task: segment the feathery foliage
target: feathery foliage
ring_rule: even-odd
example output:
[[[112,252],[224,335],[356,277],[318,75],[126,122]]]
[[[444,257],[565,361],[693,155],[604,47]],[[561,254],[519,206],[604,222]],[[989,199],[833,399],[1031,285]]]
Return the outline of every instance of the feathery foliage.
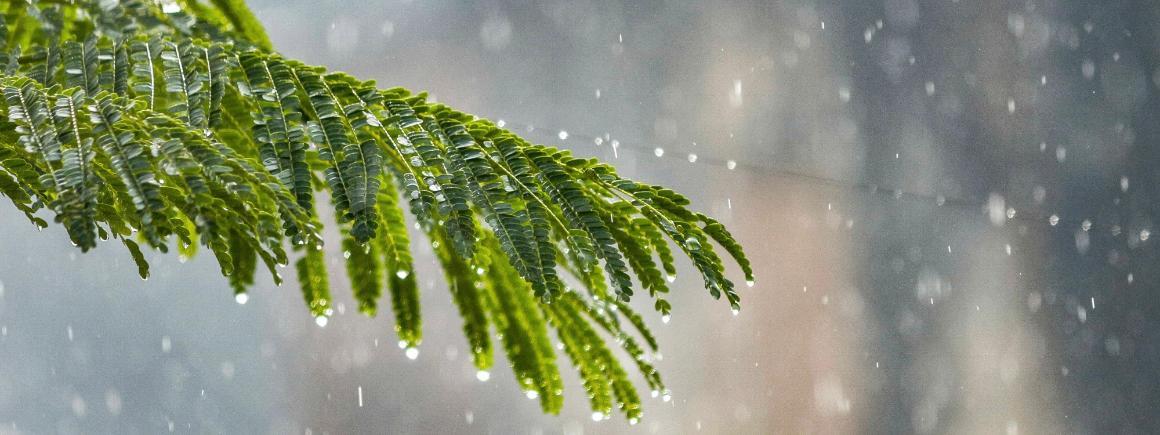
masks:
[[[672,310],[665,296],[677,271],[673,245],[690,259],[711,295],[739,309],[739,298],[714,243],[734,259],[750,284],[754,273],[741,247],[721,223],[688,208],[690,201],[672,190],[620,178],[611,166],[546,146],[532,144],[502,128],[400,88],[380,89],[374,83],[288,59],[274,52],[261,27],[240,0],[119,1],[79,0],[72,2],[6,2],[0,23],[0,88],[5,116],[0,117],[0,192],[38,228],[48,225],[41,216],[50,213],[83,252],[110,238],[121,240],[144,278],[150,273],[141,247],[190,255],[201,246],[213,253],[235,293],[248,290],[260,265],[280,284],[279,268],[292,260],[307,310],[321,321],[332,315],[331,284],[321,233],[324,219],[333,214],[353,295],[362,313],[376,315],[385,288],[401,345],[418,347],[422,340],[420,298],[405,209],[431,245],[444,274],[477,370],[491,370],[494,346],[502,348],[522,388],[548,412],[561,410],[563,383],[552,335],[580,376],[593,410],[607,416],[617,409],[634,421],[642,416],[640,397],[613,347],[621,347],[655,395],[666,388],[649,358],[658,345],[641,316],[627,304],[634,293],[634,277],[664,317]],[[329,197],[330,212],[319,213],[318,191]]]

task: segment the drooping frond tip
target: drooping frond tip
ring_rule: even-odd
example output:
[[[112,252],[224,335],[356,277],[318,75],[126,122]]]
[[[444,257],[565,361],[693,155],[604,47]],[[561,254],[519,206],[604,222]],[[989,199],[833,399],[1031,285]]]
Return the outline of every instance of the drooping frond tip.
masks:
[[[714,243],[735,260],[749,283],[754,274],[740,245],[718,221],[688,209],[689,200],[671,190],[622,178],[608,165],[525,140],[497,126],[399,88],[381,89],[369,82],[286,59],[271,51],[262,29],[239,1],[177,1],[178,8],[142,0],[95,2],[9,3],[0,25],[0,90],[6,115],[0,129],[0,191],[35,224],[45,226],[37,211],[47,209],[82,251],[109,237],[123,241],[143,277],[149,274],[140,245],[166,252],[172,244],[185,256],[201,247],[212,252],[236,293],[247,291],[260,264],[280,283],[279,268],[294,260],[297,279],[309,311],[321,321],[332,315],[329,271],[323,253],[322,222],[332,215],[342,237],[341,245],[353,295],[363,313],[375,315],[385,289],[402,346],[414,348],[422,342],[420,299],[404,210],[409,211],[441,264],[477,369],[484,373],[492,367],[494,329],[523,389],[551,413],[562,407],[562,384],[551,334],[581,376],[593,410],[606,415],[618,408],[631,419],[641,418],[640,399],[623,366],[604,340],[611,337],[632,361],[654,393],[665,389],[649,355],[657,343],[641,318],[627,303],[639,287],[664,317],[672,309],[665,297],[676,270],[674,251],[688,256],[713,298],[724,296],[735,310],[740,301]],[[330,212],[320,213],[318,190],[327,192]]]

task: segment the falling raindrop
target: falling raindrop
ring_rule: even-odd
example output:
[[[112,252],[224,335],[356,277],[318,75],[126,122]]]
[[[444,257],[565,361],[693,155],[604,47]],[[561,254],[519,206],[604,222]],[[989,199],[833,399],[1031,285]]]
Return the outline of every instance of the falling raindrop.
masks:
[[[1140,231],[1139,236],[1140,241],[1147,241],[1150,237],[1150,230],[1146,229],[1144,229]]]
[[[687,158],[690,163],[694,163],[696,162],[698,158],[697,154],[693,153],[690,153]]]
[[[657,157],[662,157],[664,154],[664,149],[660,147],[658,147],[654,149],[654,155]]]
[[[737,163],[735,160],[727,160],[726,165],[727,169],[732,170],[736,169]]]
[[[1050,216],[1048,220],[1050,225],[1052,226],[1056,226],[1057,225],[1059,221],[1059,217],[1054,214]]]
[[[569,133],[567,131],[561,130],[557,135],[560,140],[565,140],[569,137]]]
[[[1081,69],[1084,78],[1089,80],[1093,78],[1096,71],[1096,67],[1093,61],[1089,59],[1085,59],[1082,64]]]

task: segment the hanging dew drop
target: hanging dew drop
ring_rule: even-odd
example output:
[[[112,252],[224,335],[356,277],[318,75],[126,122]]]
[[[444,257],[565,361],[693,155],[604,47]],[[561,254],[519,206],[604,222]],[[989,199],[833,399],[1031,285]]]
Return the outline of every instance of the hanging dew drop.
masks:
[[[539,393],[537,391],[533,390],[529,390],[525,392],[525,396],[530,400],[533,400],[538,398],[539,397]]]
[[[661,318],[662,323],[667,324],[669,323],[671,319],[671,315],[667,314],[663,314]]]
[[[670,283],[671,283],[675,282],[676,278],[677,277],[673,274],[667,274],[666,276],[666,280]]]
[[[670,402],[672,398],[670,392],[666,391],[663,395],[662,397],[662,401],[665,402]]]
[[[731,308],[731,312],[734,317],[738,316],[740,311],[739,308]]]
[[[603,420],[604,418],[604,414],[603,412],[595,411],[597,412],[593,412],[591,417],[593,421],[594,421],[598,422]]]
[[[245,305],[248,301],[249,297],[247,293],[237,293],[235,296],[235,300],[237,304],[241,305]]]
[[[658,390],[652,390],[651,393],[650,392],[652,398],[656,398],[659,397],[660,393]]]
[[[751,288],[755,285],[755,281],[753,279],[749,279],[747,280],[746,281],[746,285]]]
[[[320,315],[315,318],[315,323],[320,327],[324,327],[328,325],[329,319],[324,315]]]
[[[399,342],[398,340],[397,346],[401,349],[405,349],[408,347],[408,343],[404,340],[400,340]]]
[[[490,378],[490,372],[486,370],[479,370],[476,374],[476,378],[481,382],[487,382]]]
[[[639,419],[635,417],[628,419],[629,426],[630,425],[635,425],[639,423]]]
[[[406,349],[405,354],[406,357],[411,360],[416,360],[419,355],[419,351],[420,350],[415,347],[410,347]]]

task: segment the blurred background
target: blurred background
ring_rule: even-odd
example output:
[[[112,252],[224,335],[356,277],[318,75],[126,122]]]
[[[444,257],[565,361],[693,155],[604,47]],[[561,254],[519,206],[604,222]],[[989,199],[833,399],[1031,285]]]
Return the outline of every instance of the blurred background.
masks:
[[[536,401],[526,400],[501,359],[488,382],[477,381],[446,286],[423,243],[416,243],[423,293],[425,338],[415,361],[396,347],[389,313],[371,320],[342,305],[325,329],[314,325],[292,279],[280,288],[262,278],[245,304],[237,304],[210,257],[153,256],[153,277],[143,283],[123,249],[110,245],[81,256],[58,225],[38,233],[10,207],[0,207],[0,433],[674,433],[1160,433],[1160,264],[1156,241],[1160,211],[1160,4],[1153,1],[1022,0],[614,1],[365,1],[250,0],[278,48],[289,56],[395,86],[430,90],[436,100],[497,121],[533,140],[609,161],[628,177],[671,186],[731,228],[753,259],[759,281],[751,288],[740,285],[743,309],[735,318],[725,303],[712,300],[687,262],[675,282],[671,323],[650,316],[664,353],[653,356],[672,391],[672,400],[646,399],[643,422],[631,427],[620,416],[593,423],[577,377],[564,362],[566,409],[558,416],[542,416]],[[351,308],[345,276],[334,275],[334,293]],[[342,261],[335,243],[329,244],[331,262]]]

